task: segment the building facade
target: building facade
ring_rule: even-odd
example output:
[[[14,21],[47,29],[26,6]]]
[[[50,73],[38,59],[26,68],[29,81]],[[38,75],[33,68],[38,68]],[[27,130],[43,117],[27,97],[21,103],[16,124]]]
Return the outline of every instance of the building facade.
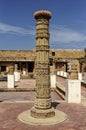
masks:
[[[15,67],[16,65],[18,70],[21,74],[21,77],[27,77],[34,78],[35,76],[35,65],[36,55],[36,51],[34,50],[0,50],[0,74],[1,76],[6,75],[9,73],[10,64],[11,66],[12,64],[15,72]],[[50,73],[56,73],[57,71],[61,71],[68,72],[68,63],[72,60],[77,60],[79,63],[79,69],[78,71],[82,73],[86,72],[86,50],[60,50],[50,49],[49,55],[50,67]]]

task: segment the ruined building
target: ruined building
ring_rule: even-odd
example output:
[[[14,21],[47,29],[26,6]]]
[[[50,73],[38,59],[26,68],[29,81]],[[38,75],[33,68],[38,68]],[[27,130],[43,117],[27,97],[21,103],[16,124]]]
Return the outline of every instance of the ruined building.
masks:
[[[36,51],[34,50],[0,50],[0,74],[1,76],[6,75],[8,74],[10,65],[13,65],[14,69],[15,72],[15,66],[17,66],[17,70],[21,73],[21,77],[27,77],[27,76],[31,78],[34,78],[35,76],[35,65]],[[66,64],[72,60],[78,60],[79,64],[79,70],[77,71],[84,73],[82,72],[86,72],[86,50],[74,50],[76,49],[70,50],[60,50],[50,49],[49,55],[50,63],[50,72],[52,73],[56,73],[57,71],[61,71],[68,72],[68,64]]]

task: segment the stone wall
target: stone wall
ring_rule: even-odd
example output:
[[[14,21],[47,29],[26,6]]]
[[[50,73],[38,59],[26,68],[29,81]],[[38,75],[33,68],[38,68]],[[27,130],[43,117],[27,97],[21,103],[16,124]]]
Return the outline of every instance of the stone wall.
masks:
[[[23,69],[23,61],[25,65],[26,63],[27,68],[26,66],[28,73],[29,71],[31,66],[32,65],[28,63],[34,62],[32,63],[34,64],[33,68],[34,66],[33,70],[35,74],[35,63],[36,53],[35,49],[33,50],[0,50],[0,72],[5,73],[8,73],[9,69],[9,65],[11,64],[15,65],[15,63],[19,64],[21,73]],[[49,53],[49,56],[51,60],[50,59],[50,63],[51,73],[56,73],[58,71],[63,71],[67,72],[67,62],[76,59],[74,60],[79,59],[77,60],[81,59],[85,59],[85,50],[74,50],[76,49],[70,50],[57,50],[51,49]],[[86,72],[86,60],[83,61],[85,62],[80,61],[80,72]],[[2,68],[3,70],[4,68],[5,72],[3,72]]]
[[[66,58],[64,59],[69,58],[80,58],[85,57],[85,51],[84,50],[76,49],[78,50],[74,49],[70,49],[66,50],[68,49],[64,50],[56,50],[52,49],[50,53],[50,57],[55,51],[55,55],[53,55],[53,57],[58,58]]]
[[[3,58],[13,58],[11,57],[20,58],[33,58],[34,60],[35,56],[35,50],[0,50],[0,59]],[[50,57],[53,56],[51,57],[60,58],[80,58],[85,57],[85,51],[83,50],[74,50],[76,49],[69,50],[71,49],[67,50],[52,50],[54,49],[50,50]],[[53,52],[55,52],[55,55],[52,55]]]
[[[4,61],[5,59],[5,61],[14,60],[19,60],[17,59],[22,60],[30,60],[30,59],[34,60],[35,58],[35,51],[33,50],[0,50],[0,61]]]

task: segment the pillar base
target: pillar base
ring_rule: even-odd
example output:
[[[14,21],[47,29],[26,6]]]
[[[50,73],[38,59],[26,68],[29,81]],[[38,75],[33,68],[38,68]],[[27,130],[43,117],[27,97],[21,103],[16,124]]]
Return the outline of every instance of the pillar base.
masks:
[[[34,106],[31,110],[31,116],[35,118],[41,118],[39,119],[49,118],[55,116],[55,112],[54,109],[50,108],[52,109],[40,110],[42,109],[36,109]]]
[[[55,116],[48,118],[42,118],[44,119],[39,118],[35,118],[31,116],[31,111],[29,110],[27,111],[25,111],[18,116],[18,119],[24,123],[31,125],[52,125],[56,124],[61,123],[67,119],[67,115],[63,112],[58,110],[54,110],[55,114]]]

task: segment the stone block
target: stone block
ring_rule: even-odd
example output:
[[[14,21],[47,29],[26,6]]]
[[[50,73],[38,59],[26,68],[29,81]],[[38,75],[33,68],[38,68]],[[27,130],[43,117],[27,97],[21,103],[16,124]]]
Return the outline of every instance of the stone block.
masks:
[[[7,88],[14,88],[15,85],[15,81],[14,83],[15,79],[14,75],[8,75],[7,78]]]
[[[20,72],[14,72],[15,80],[16,81],[20,81]]]
[[[50,84],[51,88],[56,88],[56,75],[50,75]]]
[[[63,74],[66,79],[67,77],[67,72],[63,72],[65,73]]]
[[[66,98],[68,103],[81,103],[81,84],[79,80],[67,80],[66,93]]]

